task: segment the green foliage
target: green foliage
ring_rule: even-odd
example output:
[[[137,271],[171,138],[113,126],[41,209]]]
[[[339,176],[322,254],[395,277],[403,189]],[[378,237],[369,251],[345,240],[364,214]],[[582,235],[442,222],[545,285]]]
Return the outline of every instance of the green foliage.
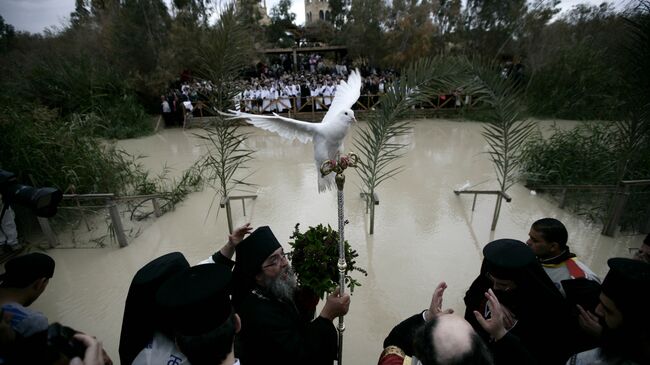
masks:
[[[625,159],[629,154],[627,144],[621,144],[620,132],[615,123],[599,123],[585,123],[569,130],[555,125],[552,129],[552,134],[545,140],[538,131],[526,144],[522,158],[522,172],[527,184],[532,186],[553,185],[616,185],[622,180],[648,179],[650,175],[650,140],[646,138],[642,143],[635,147],[635,161],[627,165],[624,175],[620,175],[621,161],[631,162]],[[608,211],[609,195],[597,190],[586,189],[582,191],[572,191],[567,193],[566,204],[579,214],[587,216],[593,220],[604,220]],[[622,222],[624,227],[637,229],[647,222],[647,208],[650,204],[650,187],[632,187]]]
[[[297,276],[300,287],[309,288],[321,298],[330,293],[339,285],[339,273],[338,269],[339,251],[339,234],[328,225],[326,227],[321,224],[315,227],[309,227],[304,233],[300,232],[299,222],[295,227],[289,243],[293,250],[288,256],[291,260],[291,265]],[[351,272],[358,271],[367,276],[367,272],[356,264],[357,253],[346,240],[344,244],[345,248],[345,257],[347,265],[345,272],[345,283],[352,293],[354,288],[361,285],[357,280],[350,276]]]
[[[393,163],[403,155],[406,145],[395,141],[397,137],[407,134],[410,130],[408,122],[403,119],[412,107],[434,95],[438,95],[441,90],[448,90],[448,85],[458,81],[461,77],[462,68],[456,62],[449,62],[438,57],[425,59],[415,62],[403,71],[400,80],[386,87],[387,92],[382,98],[377,111],[370,116],[366,127],[359,129],[359,133],[354,139],[354,146],[360,157],[358,166],[355,170],[361,178],[364,192],[368,198],[372,197],[379,184],[402,171],[402,166],[393,167]]]
[[[220,196],[224,197],[229,195],[235,189],[240,186],[252,186],[245,181],[248,176],[238,176],[237,173],[247,168],[246,164],[252,159],[253,151],[244,144],[249,133],[242,133],[239,129],[240,125],[237,121],[227,120],[222,117],[213,117],[210,125],[205,128],[206,134],[196,134],[197,137],[204,141],[207,152],[201,159],[198,164],[206,182],[215,192],[214,197]]]
[[[615,118],[620,113],[619,108],[623,87],[620,68],[612,68],[611,62],[606,56],[609,52],[605,49],[595,49],[585,44],[580,44],[573,47],[570,52],[562,52],[544,66],[537,71],[536,76],[530,82],[526,96],[530,113],[540,117],[584,120],[603,119],[610,120]]]
[[[539,131],[534,134],[525,145],[522,157],[522,167],[523,175],[529,185],[570,185],[593,184],[616,184],[616,146],[614,142],[616,138],[616,132],[611,123],[584,123],[572,129],[561,128],[554,124],[552,133],[548,139],[544,139]]]
[[[378,65],[387,52],[385,48],[383,25],[386,9],[385,3],[381,0],[357,0],[352,2],[349,16],[349,20],[343,27],[341,36],[344,40],[351,58],[363,57],[369,59],[371,65]]]
[[[24,182],[41,186],[54,186],[64,191],[69,191],[73,185],[75,193],[97,193],[114,192],[120,194],[130,192],[133,186],[131,161],[124,159],[124,154],[109,147],[105,147],[89,135],[84,124],[85,120],[67,121],[58,119],[55,111],[41,107],[27,106],[20,110],[3,107],[0,122],[0,164],[3,168],[19,174]]]
[[[15,40],[15,30],[13,26],[5,23],[4,18],[0,15],[0,54],[4,54],[9,51],[12,47]]]

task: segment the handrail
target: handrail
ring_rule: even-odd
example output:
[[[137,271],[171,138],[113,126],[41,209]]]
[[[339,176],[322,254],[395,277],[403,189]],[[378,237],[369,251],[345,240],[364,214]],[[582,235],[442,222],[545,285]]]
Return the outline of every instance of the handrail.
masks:
[[[91,206],[94,208],[108,208],[111,220],[113,229],[120,247],[124,247],[128,245],[128,241],[125,233],[117,206],[116,201],[134,200],[141,199],[145,201],[150,199],[152,201],[155,217],[161,217],[162,211],[157,198],[164,198],[167,194],[155,194],[118,196],[113,193],[92,193],[90,194],[63,194],[63,200],[73,200],[77,202],[77,206],[72,208],[80,209],[83,207],[79,204],[79,200],[106,199],[105,206]],[[58,240],[55,234],[51,228],[48,219],[39,217],[38,222],[49,243],[50,247],[54,247],[58,245]]]
[[[611,189],[613,190],[617,188],[617,185],[576,185],[570,184],[572,185],[526,185],[527,188],[534,190],[575,190],[594,189],[598,189],[607,190]]]
[[[491,231],[495,230],[500,211],[503,198],[509,203],[513,200],[505,191],[499,190],[472,190],[460,189],[456,189],[452,191],[458,196],[462,194],[474,194],[473,202],[472,207],[472,211],[474,211],[477,198],[477,195],[496,195],[497,197],[495,208],[493,215],[493,219],[491,227]]]
[[[599,190],[613,195],[613,199],[609,208],[603,229],[601,233],[607,236],[613,237],[616,229],[619,225],[624,213],[629,196],[636,193],[632,192],[630,187],[641,186],[650,186],[650,179],[638,179],[636,180],[622,180],[616,185],[607,184],[597,185],[590,184],[582,185],[526,185],[529,189],[546,190],[560,190],[562,194],[559,207],[563,209],[566,203],[567,193],[570,190]],[[649,219],[645,226],[645,230],[650,232],[650,215]]]

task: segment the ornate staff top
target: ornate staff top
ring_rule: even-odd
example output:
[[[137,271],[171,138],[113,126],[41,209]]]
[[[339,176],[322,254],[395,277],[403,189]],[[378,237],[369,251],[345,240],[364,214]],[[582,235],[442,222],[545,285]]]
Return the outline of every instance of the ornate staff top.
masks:
[[[357,167],[358,157],[355,153],[352,152],[347,155],[337,156],[339,160],[327,160],[323,162],[320,168],[321,175],[324,177],[333,172],[337,174],[335,178],[338,190],[342,190],[345,182],[345,176],[343,173],[344,170],[349,167]]]

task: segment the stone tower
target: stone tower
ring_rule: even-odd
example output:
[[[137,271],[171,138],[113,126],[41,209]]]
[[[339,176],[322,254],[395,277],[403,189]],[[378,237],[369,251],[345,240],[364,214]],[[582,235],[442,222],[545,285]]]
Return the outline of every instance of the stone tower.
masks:
[[[305,0],[305,24],[308,25],[313,23],[319,20],[327,21],[331,21],[329,5],[329,0]]]

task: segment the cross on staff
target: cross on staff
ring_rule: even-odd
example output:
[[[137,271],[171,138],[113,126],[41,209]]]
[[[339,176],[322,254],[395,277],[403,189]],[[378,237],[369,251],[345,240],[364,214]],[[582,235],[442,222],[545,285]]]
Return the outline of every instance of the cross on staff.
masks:
[[[345,257],[344,234],[344,226],[345,222],[344,215],[344,199],[343,191],[345,180],[344,170],[350,167],[357,167],[358,157],[354,152],[347,155],[337,155],[337,159],[324,161],[320,168],[320,171],[323,177],[331,173],[336,173],[335,180],[337,187],[338,217],[339,245],[339,258],[337,266],[339,271],[339,279],[340,295],[343,295],[345,291],[345,273],[347,266]],[[344,316],[339,316],[338,330],[339,334],[338,341],[338,365],[342,365],[342,356],[343,334],[345,329]]]

